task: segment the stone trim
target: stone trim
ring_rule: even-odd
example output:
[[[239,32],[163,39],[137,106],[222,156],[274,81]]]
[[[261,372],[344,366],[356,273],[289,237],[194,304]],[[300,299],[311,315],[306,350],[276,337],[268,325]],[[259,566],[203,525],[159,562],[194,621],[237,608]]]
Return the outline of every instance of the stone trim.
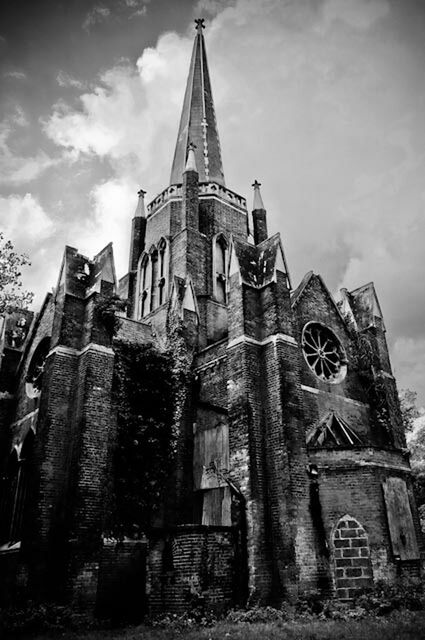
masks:
[[[284,342],[292,345],[293,346],[298,346],[297,341],[291,336],[282,333],[278,333],[268,337],[261,341],[250,337],[245,335],[240,336],[230,341],[226,348],[229,349],[242,343],[253,344],[257,346],[263,346],[271,343]]]
[[[339,394],[335,394],[327,391],[315,388],[305,385],[301,384],[301,389],[310,393],[317,394],[326,394],[332,397],[338,398],[343,400],[354,405],[364,407],[369,407],[368,403],[366,403],[349,398]]]
[[[206,363],[198,366],[199,367],[194,367],[194,371],[195,371],[199,372],[215,366],[216,363],[227,358],[227,355],[222,355],[210,360]]]
[[[66,356],[70,356],[78,357],[90,350],[100,352],[109,355],[114,355],[114,352],[112,348],[99,345],[94,343],[90,343],[85,347],[81,350],[79,350],[72,348],[59,345],[55,347],[48,353],[47,357],[49,357],[56,353],[60,355]]]

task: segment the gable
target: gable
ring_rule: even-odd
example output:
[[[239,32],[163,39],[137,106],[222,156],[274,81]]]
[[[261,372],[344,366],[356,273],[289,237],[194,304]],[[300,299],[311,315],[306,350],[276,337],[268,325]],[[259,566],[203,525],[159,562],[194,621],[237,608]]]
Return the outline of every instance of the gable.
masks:
[[[321,276],[310,271],[303,279],[299,286],[294,291],[291,297],[291,302],[294,313],[297,318],[304,322],[316,320],[326,325],[337,326],[348,334],[348,327],[335,300],[330,292]]]

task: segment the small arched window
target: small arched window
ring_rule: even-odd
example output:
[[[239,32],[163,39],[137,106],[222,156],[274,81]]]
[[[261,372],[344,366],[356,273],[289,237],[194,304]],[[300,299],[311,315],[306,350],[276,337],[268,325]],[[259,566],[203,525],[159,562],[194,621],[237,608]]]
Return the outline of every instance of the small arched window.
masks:
[[[138,303],[138,317],[141,318],[145,316],[149,311],[147,300],[150,299],[151,278],[150,275],[150,263],[149,256],[145,254],[142,258],[139,269],[139,280]]]
[[[213,261],[214,295],[217,301],[225,304],[227,301],[227,272],[228,250],[228,244],[225,237],[221,234],[214,239],[213,254]]]
[[[168,257],[167,252],[167,242],[162,238],[158,246],[159,254],[159,268],[158,291],[158,305],[160,306],[164,303],[166,299],[167,285],[167,267],[168,269],[167,261]]]
[[[158,295],[157,297],[158,279],[158,252],[156,249],[150,254],[151,266],[151,283],[150,311],[152,311],[157,307],[157,303]]]

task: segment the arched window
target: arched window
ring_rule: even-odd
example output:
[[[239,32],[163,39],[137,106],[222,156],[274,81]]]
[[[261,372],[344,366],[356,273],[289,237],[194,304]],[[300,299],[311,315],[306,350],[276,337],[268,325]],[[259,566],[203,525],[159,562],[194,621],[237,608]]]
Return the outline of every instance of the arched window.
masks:
[[[155,249],[151,254],[150,258],[151,262],[151,284],[150,311],[153,311],[157,306],[157,301],[158,295],[157,297],[158,275],[158,251]]]
[[[334,529],[332,538],[334,558],[336,596],[345,599],[350,599],[360,594],[365,587],[373,586],[373,577],[368,536],[363,526],[351,515],[346,514],[337,523]]]
[[[166,299],[167,285],[167,267],[168,269],[167,260],[167,242],[162,238],[158,246],[159,252],[159,269],[158,292],[158,305],[160,306],[164,303]]]
[[[14,543],[20,541],[22,537],[26,504],[29,485],[29,466],[32,458],[34,445],[34,432],[30,430],[24,441],[19,457],[15,448],[13,450],[4,473],[1,478],[0,497],[0,543]]]
[[[214,296],[218,302],[226,304],[227,300],[227,272],[228,250],[228,244],[225,237],[221,234],[214,239],[213,254],[213,278]]]
[[[150,273],[150,263],[149,256],[145,254],[140,261],[139,274],[138,308],[138,318],[142,318],[149,313],[149,310],[147,301],[150,297],[150,286],[151,282]]]
[[[139,272],[138,309],[138,318],[142,318],[160,306],[166,301],[167,293],[168,267],[168,245],[165,239],[162,238],[157,246],[152,246],[148,254],[144,254],[140,262]]]

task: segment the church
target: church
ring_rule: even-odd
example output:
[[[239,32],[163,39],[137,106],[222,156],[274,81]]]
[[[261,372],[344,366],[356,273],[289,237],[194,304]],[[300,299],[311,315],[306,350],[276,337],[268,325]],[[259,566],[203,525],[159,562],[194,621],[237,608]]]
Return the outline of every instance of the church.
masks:
[[[67,245],[54,292],[47,294],[39,313],[17,309],[0,319],[0,605],[31,599],[56,600],[95,614],[137,619],[145,613],[181,612],[195,605],[217,610],[256,604],[274,604],[312,592],[349,601],[379,580],[393,582],[404,576],[421,576],[424,549],[412,489],[411,473],[395,379],[390,364],[384,319],[372,281],[334,299],[322,277],[310,270],[299,284],[292,282],[280,234],[269,236],[259,181],[253,183],[253,205],[226,186],[203,31],[203,20],[198,20],[169,184],[148,204],[141,189],[131,226],[128,273],[117,281],[111,243],[91,259]],[[143,523],[137,514],[138,486],[146,503],[157,494],[160,504]],[[122,493],[127,501],[125,525],[119,531],[109,523]],[[133,376],[122,379],[123,366],[136,352],[145,358]],[[145,433],[137,420],[152,426],[149,438],[126,437],[126,424]],[[156,394],[154,382],[165,386],[166,371],[171,371],[169,393]],[[137,390],[145,383],[152,390],[137,401]],[[167,443],[154,440],[166,423]],[[149,354],[164,367],[160,372],[145,357]],[[137,407],[122,406],[131,395]],[[117,474],[117,450],[123,455]]]

